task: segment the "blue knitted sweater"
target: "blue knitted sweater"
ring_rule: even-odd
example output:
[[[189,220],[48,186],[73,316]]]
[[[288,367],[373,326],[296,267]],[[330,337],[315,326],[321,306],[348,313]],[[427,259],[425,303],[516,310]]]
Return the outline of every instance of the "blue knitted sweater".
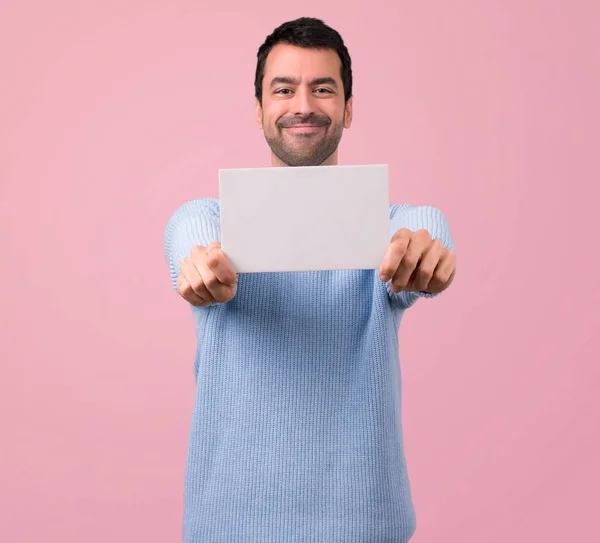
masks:
[[[240,274],[237,294],[229,303],[191,308],[196,322],[197,346],[193,363],[196,385],[185,480],[183,534],[184,543],[405,543],[412,537],[416,524],[403,446],[401,415],[401,378],[398,354],[398,328],[404,311],[420,297],[433,297],[426,293],[394,293],[379,278],[379,270],[330,271]],[[164,249],[174,290],[181,260],[189,255],[192,247],[220,240],[219,200],[203,197],[183,203],[170,217],[164,233]],[[390,234],[405,226],[413,231],[424,228],[454,251],[452,238],[444,215],[432,206],[390,205]],[[257,250],[268,250],[268,240],[256,240]]]

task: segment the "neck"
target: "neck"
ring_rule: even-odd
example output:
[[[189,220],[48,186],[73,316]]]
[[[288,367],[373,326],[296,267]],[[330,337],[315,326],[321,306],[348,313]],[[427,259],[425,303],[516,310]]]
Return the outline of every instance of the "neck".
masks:
[[[337,150],[332,154],[326,160],[318,165],[323,166],[331,166],[338,165],[338,155]],[[271,153],[271,163],[272,167],[289,167],[289,165],[280,160],[274,153]]]

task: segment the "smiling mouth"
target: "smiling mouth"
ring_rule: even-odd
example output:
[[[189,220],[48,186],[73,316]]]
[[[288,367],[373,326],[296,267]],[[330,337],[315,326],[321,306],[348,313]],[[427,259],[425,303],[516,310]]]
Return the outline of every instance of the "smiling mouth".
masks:
[[[326,126],[306,125],[292,125],[294,126],[284,127],[284,128],[293,132],[300,133],[310,133],[319,131]]]

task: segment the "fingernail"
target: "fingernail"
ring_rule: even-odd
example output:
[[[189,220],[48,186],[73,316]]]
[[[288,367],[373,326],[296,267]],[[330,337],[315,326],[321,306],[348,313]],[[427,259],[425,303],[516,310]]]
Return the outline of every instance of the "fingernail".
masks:
[[[381,275],[380,277],[383,282],[386,282],[390,280],[390,277],[386,275]]]

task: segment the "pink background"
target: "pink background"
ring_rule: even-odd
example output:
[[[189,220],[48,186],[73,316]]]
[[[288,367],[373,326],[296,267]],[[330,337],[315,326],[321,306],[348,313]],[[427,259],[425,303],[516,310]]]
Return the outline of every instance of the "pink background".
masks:
[[[253,79],[257,46],[280,22],[303,15],[320,17],[340,31],[352,54],[355,80],[355,120],[340,147],[340,164],[389,163],[393,201],[436,205],[448,216],[457,245],[458,273],[453,287],[436,301],[423,300],[407,314],[401,328],[406,450],[419,523],[414,542],[600,542],[598,503],[600,440],[599,360],[591,334],[598,334],[598,105],[598,2],[519,1],[371,2],[304,3],[303,8],[276,12],[265,2],[222,4],[229,12],[208,11],[192,1],[11,1],[0,6],[0,326],[1,342],[0,541],[12,543],[180,542],[184,466],[193,397],[194,322],[186,304],[172,291],[162,245],[165,222],[178,205],[191,198],[217,195],[217,168],[268,166],[269,150],[254,122]]]

